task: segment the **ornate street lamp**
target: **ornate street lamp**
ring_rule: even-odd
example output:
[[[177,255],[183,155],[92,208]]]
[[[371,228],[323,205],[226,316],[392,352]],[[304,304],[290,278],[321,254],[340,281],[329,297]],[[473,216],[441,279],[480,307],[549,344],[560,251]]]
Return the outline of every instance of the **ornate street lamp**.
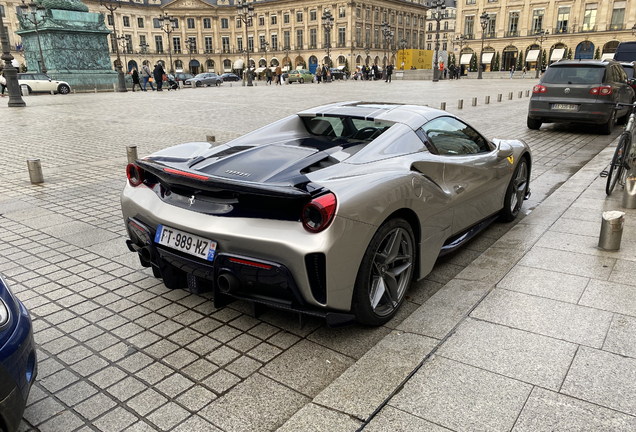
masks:
[[[431,4],[431,16],[436,22],[435,49],[434,54],[433,77],[433,82],[439,82],[439,50],[440,46],[439,42],[440,36],[440,31],[441,27],[440,23],[444,16],[443,12],[446,7],[444,0],[434,0]]]
[[[172,45],[170,35],[177,27],[177,18],[170,16],[166,13],[163,15],[159,15],[158,19],[161,29],[167,34],[168,44],[168,50],[170,61],[170,66],[169,73],[174,74],[173,62],[172,57]]]
[[[479,59],[478,70],[478,79],[482,79],[483,65],[483,49],[485,33],[486,28],[488,24],[489,19],[489,15],[484,11],[480,17],[480,24],[482,28],[482,33],[481,50]]]
[[[539,78],[540,71],[542,67],[542,56],[543,52],[542,49],[542,45],[543,41],[547,40],[549,34],[549,30],[542,30],[537,33],[540,36],[535,39],[536,40],[540,42],[540,47],[539,56],[537,62],[538,65],[536,69],[536,73],[535,78]]]
[[[334,18],[329,10],[326,10],[322,17],[322,24],[325,31],[326,41],[326,47],[325,47],[327,54],[327,67],[330,68],[331,66],[330,52],[331,46],[331,30],[334,24]],[[330,82],[330,77],[329,75],[326,82]]]
[[[122,47],[122,51],[124,54],[124,63],[126,68],[126,72],[124,73],[128,73],[128,66],[126,54],[131,43],[131,36],[129,35],[122,35],[117,38]]]
[[[248,28],[248,23],[250,23],[254,14],[254,8],[252,4],[248,4],[246,0],[236,0],[237,15],[242,22],[245,28],[245,37],[244,50],[246,58],[246,62],[245,64],[246,70],[245,74],[247,82],[247,86],[253,86],[252,79],[252,75],[251,66],[249,60],[249,53]]]
[[[113,24],[113,38],[117,56],[116,65],[117,72],[118,76],[118,92],[127,92],[125,81],[125,79],[120,56],[119,47],[117,41],[117,36],[114,15],[115,10],[121,7],[121,0],[100,0],[100,5],[105,8],[110,12],[111,20]]]
[[[290,46],[284,46],[283,49],[282,49],[285,54],[285,58],[287,59],[287,63],[288,71],[291,71],[291,60],[289,57],[291,50]]]
[[[10,46],[3,22],[2,14],[0,14],[0,42],[2,50],[2,55],[0,59],[4,61],[4,76],[7,82],[6,85],[8,89],[9,96],[8,107],[25,107],[26,105],[20,94],[20,88],[17,77],[17,70],[12,64],[13,57],[10,52]]]
[[[384,45],[383,48],[383,69],[386,69],[387,52],[387,48],[390,40],[393,36],[393,32],[391,30],[390,24],[387,22],[383,22],[380,27],[383,38]]]
[[[402,49],[402,60],[401,69],[404,70],[405,62],[405,51],[408,41],[405,39],[401,39],[400,41],[400,45]]]
[[[196,49],[196,41],[192,39],[188,39],[186,43],[187,43],[187,48],[189,52],[189,60],[188,69],[189,73],[192,73],[191,67],[192,59],[192,54]]]
[[[366,54],[365,60],[365,64],[369,65],[368,64],[368,60],[370,51],[370,48],[367,44],[364,48],[365,56]]]
[[[44,60],[38,28],[38,24],[44,23],[45,17],[45,7],[41,3],[37,4],[34,2],[32,2],[27,5],[24,0],[19,7],[22,12],[22,15],[24,19],[34,25],[36,35],[40,54],[40,69],[42,73],[46,73],[47,71]],[[29,8],[32,18],[28,18]]]
[[[268,43],[270,42],[263,42],[262,47],[265,53],[266,67],[269,67],[269,64],[267,60],[267,52],[270,44]]]
[[[459,68],[458,79],[461,77],[461,59],[463,47],[464,44],[468,44],[468,39],[469,38],[462,34],[458,35],[457,34],[454,40],[454,43],[459,45],[460,49],[459,56],[459,64],[454,67]]]

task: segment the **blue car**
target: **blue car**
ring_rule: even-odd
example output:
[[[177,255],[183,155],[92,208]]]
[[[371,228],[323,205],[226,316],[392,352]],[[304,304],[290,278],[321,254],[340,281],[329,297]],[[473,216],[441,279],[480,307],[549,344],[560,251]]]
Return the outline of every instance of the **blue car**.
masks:
[[[20,424],[31,387],[37,374],[37,366],[36,349],[30,316],[24,305],[13,295],[6,282],[0,273],[0,429],[9,432],[15,431]]]

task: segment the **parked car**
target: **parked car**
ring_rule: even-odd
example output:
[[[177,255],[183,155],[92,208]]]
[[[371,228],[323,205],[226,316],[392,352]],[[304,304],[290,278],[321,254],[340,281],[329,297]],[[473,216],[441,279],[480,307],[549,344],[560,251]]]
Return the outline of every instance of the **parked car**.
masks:
[[[602,134],[611,134],[617,118],[623,123],[628,119],[628,109],[615,110],[613,105],[617,102],[632,103],[636,98],[634,91],[628,83],[627,76],[620,63],[612,60],[565,60],[550,65],[538,84],[534,86],[528,112],[527,125],[529,129],[539,129],[542,123],[563,122],[572,122],[598,124]]]
[[[44,73],[28,72],[24,73],[18,73],[18,82],[20,85],[25,84],[29,87],[29,93],[39,93],[37,92],[50,93],[52,90],[54,93],[65,94],[70,93],[71,89],[70,85],[66,82],[62,81],[54,80]]]
[[[129,238],[126,243],[168,288],[188,288],[193,291],[212,290],[217,308],[237,298],[254,302],[256,311],[265,305],[325,318],[331,327],[357,322],[378,326],[393,318],[403,301],[412,279],[422,279],[430,272],[439,255],[453,251],[494,220],[512,221],[519,213],[523,200],[529,196],[531,156],[529,147],[520,140],[490,140],[456,116],[430,107],[376,103],[341,102],[302,111],[219,146],[201,142],[179,145],[155,153],[127,166],[128,181],[121,196],[122,211]]]
[[[627,76],[628,80],[628,82],[632,88],[636,91],[636,73],[635,75],[636,62],[621,62],[621,65]]]
[[[342,80],[346,79],[346,75],[344,71],[340,69],[336,68],[330,68],[331,79],[334,80]]]
[[[0,430],[7,432],[13,432],[17,430],[22,418],[31,387],[37,375],[37,357],[30,316],[24,305],[14,296],[6,282],[0,273],[0,426]]]
[[[308,70],[300,69],[290,71],[287,79],[290,84],[294,82],[302,83],[307,82],[313,82],[314,75]]]
[[[185,82],[186,80],[194,78],[194,75],[189,73],[178,72],[180,73],[175,73],[174,78],[174,80],[178,83],[179,81],[183,81]]]
[[[221,76],[221,77],[224,82],[229,81],[240,81],[240,78],[236,75],[232,73],[226,73]]]
[[[622,62],[629,62],[636,61],[636,41],[630,41],[626,42],[620,42],[614,54],[614,60]]]
[[[218,86],[224,82],[221,77],[214,73],[202,73],[197,75],[193,78],[186,80],[184,84],[190,86],[195,85],[196,87],[207,86],[213,85]]]

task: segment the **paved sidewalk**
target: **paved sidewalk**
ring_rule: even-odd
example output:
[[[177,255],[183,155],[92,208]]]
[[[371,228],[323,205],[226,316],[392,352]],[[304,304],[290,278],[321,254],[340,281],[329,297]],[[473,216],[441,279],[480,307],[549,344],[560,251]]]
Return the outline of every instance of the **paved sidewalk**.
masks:
[[[618,188],[610,198],[605,197],[605,180],[598,176],[614,154],[614,142],[575,174],[539,206],[431,298],[325,390],[287,422],[281,431],[306,430],[328,430],[377,432],[414,431],[636,431],[636,280],[633,275],[636,256],[636,211],[620,209],[622,189]],[[608,252],[597,249],[602,211],[623,210],[626,220],[620,252]],[[375,378],[386,372],[379,364],[383,364],[399,378],[423,360],[421,367],[367,425],[353,419],[366,419],[399,385],[378,387]],[[379,403],[368,404],[370,398]],[[322,427],[303,427],[318,424]]]

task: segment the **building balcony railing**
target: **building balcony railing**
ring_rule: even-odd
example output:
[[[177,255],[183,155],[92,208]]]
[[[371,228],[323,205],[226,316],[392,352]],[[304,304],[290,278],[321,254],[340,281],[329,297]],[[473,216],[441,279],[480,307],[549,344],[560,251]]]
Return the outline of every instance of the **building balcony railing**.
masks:
[[[597,26],[585,26],[585,25],[581,28],[580,32],[583,33],[592,32],[596,32],[597,30]]]
[[[510,30],[505,33],[506,38],[507,37],[519,37],[520,35],[519,31],[517,30]]]
[[[489,39],[496,38],[497,36],[496,32],[486,32],[484,37],[487,39]]]
[[[608,26],[608,30],[612,31],[619,30],[624,30],[625,28],[624,24],[611,24]]]
[[[474,34],[467,34],[465,35],[464,35],[466,39],[471,40],[475,39],[475,38]]]
[[[569,28],[566,26],[562,26],[561,28],[557,28],[554,32],[556,34],[562,34],[573,33],[573,29]]]

